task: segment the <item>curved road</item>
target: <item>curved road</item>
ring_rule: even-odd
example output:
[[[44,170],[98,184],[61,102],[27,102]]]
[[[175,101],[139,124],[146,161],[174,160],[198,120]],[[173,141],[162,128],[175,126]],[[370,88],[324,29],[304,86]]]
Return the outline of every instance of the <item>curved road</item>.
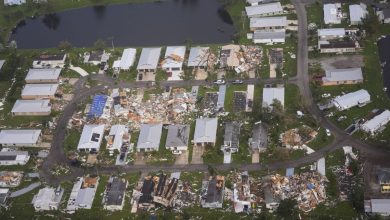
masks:
[[[344,146],[352,146],[360,150],[366,158],[389,163],[389,159],[390,151],[378,146],[372,146],[348,135],[342,130],[337,127],[328,119],[321,112],[314,103],[310,89],[310,80],[308,72],[307,20],[305,4],[297,0],[293,0],[296,10],[298,18],[298,40],[297,63],[297,76],[287,80],[288,83],[292,83],[298,86],[308,112],[313,115],[317,122],[331,131],[335,138],[333,142],[329,145],[320,149],[315,152],[297,160],[276,162],[268,164],[249,164],[239,165],[227,164],[213,165],[216,169],[223,170],[234,168],[251,171],[265,169],[270,169],[270,170],[301,166],[315,161],[338,148]],[[104,91],[108,88],[132,88],[151,87],[151,83],[145,82],[128,83],[122,82],[116,84],[114,80],[103,75],[95,75],[91,77],[103,84],[88,89],[84,87],[85,77],[80,79],[75,86],[75,91],[78,91],[70,102],[64,109],[63,113],[58,120],[54,135],[49,157],[45,160],[41,171],[41,175],[48,183],[58,183],[65,180],[71,180],[86,173],[109,174],[115,172],[132,172],[136,171],[147,172],[159,170],[172,171],[194,171],[199,170],[206,171],[209,165],[161,165],[157,166],[149,165],[129,165],[121,167],[115,166],[87,168],[79,168],[70,166],[71,170],[70,175],[56,177],[50,174],[51,169],[58,164],[69,164],[63,148],[63,143],[65,139],[67,125],[73,114],[77,109],[77,105],[87,97]],[[174,81],[159,82],[158,85],[162,87],[167,86],[174,86],[178,87],[211,84],[204,81],[194,81]],[[286,81],[278,79],[246,79],[244,83],[258,84],[259,83],[277,83]]]

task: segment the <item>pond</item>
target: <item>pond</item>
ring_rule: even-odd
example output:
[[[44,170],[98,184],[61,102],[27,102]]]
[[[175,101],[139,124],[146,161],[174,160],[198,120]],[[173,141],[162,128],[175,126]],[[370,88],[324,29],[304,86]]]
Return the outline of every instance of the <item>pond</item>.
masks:
[[[16,40],[18,48],[28,49],[57,47],[60,42],[65,40],[70,42],[77,47],[91,47],[97,39],[104,39],[109,46],[132,46],[136,47],[147,46],[179,45],[190,42],[196,44],[227,43],[231,41],[235,31],[232,20],[219,0],[170,0],[158,2],[112,5],[81,8],[29,19],[20,22],[11,35],[11,40]]]
[[[379,49],[379,55],[382,65],[383,75],[384,87],[388,88],[386,93],[390,99],[390,49],[389,51],[390,45],[390,35],[379,40],[377,44]]]

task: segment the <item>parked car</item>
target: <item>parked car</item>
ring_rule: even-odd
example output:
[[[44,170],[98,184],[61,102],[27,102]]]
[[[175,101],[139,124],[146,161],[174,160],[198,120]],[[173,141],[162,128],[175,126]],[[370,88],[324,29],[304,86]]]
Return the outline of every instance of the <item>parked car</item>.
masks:
[[[230,82],[233,84],[243,84],[243,80],[237,79]]]
[[[326,134],[327,136],[331,136],[331,133],[329,129],[326,129]]]
[[[225,84],[227,82],[223,79],[217,79],[219,80],[215,80],[214,83],[214,84],[221,85]]]
[[[182,152],[178,150],[174,150],[173,149],[172,154],[177,155],[181,155],[182,153]]]

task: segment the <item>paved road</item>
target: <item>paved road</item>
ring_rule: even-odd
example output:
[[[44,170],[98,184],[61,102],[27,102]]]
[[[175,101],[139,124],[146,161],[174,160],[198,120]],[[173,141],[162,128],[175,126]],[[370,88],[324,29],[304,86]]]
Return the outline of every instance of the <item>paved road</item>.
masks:
[[[86,98],[92,95],[104,92],[108,89],[113,88],[147,88],[155,86],[162,86],[160,87],[170,86],[181,87],[201,85],[213,85],[213,83],[202,80],[182,81],[168,81],[160,82],[153,86],[151,82],[122,82],[116,83],[115,80],[104,75],[90,75],[91,79],[96,81],[100,84],[91,88],[87,88],[84,86],[87,81],[87,77],[80,78],[74,86],[76,92],[73,98],[65,107],[62,114],[57,121],[56,130],[55,128],[52,144],[49,155],[44,162],[41,171],[41,175],[48,183],[58,183],[65,180],[71,180],[78,176],[82,176],[85,171],[84,169],[73,167],[71,167],[71,174],[66,176],[58,176],[58,177],[51,175],[51,171],[57,164],[65,165],[69,163],[65,154],[64,147],[64,142],[66,134],[66,128],[72,116],[78,109],[78,104],[82,103]],[[243,80],[245,84],[257,84],[261,83],[265,84],[270,83],[283,83],[285,81],[280,79],[248,79]],[[146,168],[143,166],[133,166],[124,168],[124,171],[144,171],[144,169],[154,170],[159,168],[154,167],[154,166]],[[113,166],[105,168],[101,171],[105,170],[109,173],[114,170],[118,170],[118,167]],[[296,77],[292,77],[286,82],[292,83],[296,83]],[[91,170],[87,170],[87,172],[97,172],[98,168]],[[203,167],[206,171],[207,166]],[[169,168],[174,170],[174,167]],[[224,167],[227,169],[230,167]]]
[[[270,169],[270,170],[301,166],[316,161],[328,153],[333,151],[342,146],[352,146],[364,153],[364,157],[368,159],[390,163],[388,159],[390,151],[378,146],[372,146],[348,135],[342,130],[337,127],[326,118],[314,103],[309,84],[310,80],[308,73],[307,23],[305,4],[298,0],[292,0],[297,12],[298,20],[298,27],[297,76],[284,81],[279,79],[247,79],[243,82],[247,84],[272,83],[280,83],[284,82],[296,84],[299,88],[307,110],[312,114],[319,124],[330,130],[335,137],[333,143],[311,154],[293,161],[284,161],[262,165],[263,164],[253,164],[237,165],[227,164],[215,165],[215,169],[224,170],[235,168],[249,171],[265,169]],[[82,78],[75,86],[77,92],[71,102],[66,106],[62,115],[58,120],[49,156],[45,161],[42,167],[41,175],[48,183],[57,183],[66,180],[71,180],[86,173],[109,174],[115,172],[126,172],[137,171],[146,172],[159,170],[174,171],[207,171],[208,165],[162,165],[156,166],[146,165],[136,165],[120,167],[115,166],[103,167],[98,167],[86,169],[71,167],[71,175],[56,177],[51,175],[50,170],[57,164],[68,164],[63,148],[63,143],[66,133],[66,127],[72,115],[77,109],[77,104],[81,102],[87,97],[106,90],[108,88],[136,88],[149,87],[154,86],[149,82],[134,82],[136,83],[122,82],[116,84],[114,80],[103,75],[95,75],[91,77],[102,84],[88,89],[83,86],[87,78]],[[212,85],[212,82],[208,82],[201,80],[194,80],[190,81],[173,81],[159,82],[158,85],[162,87],[169,86],[183,87],[199,85]]]
[[[13,198],[18,197],[27,193],[33,190],[41,185],[41,183],[39,182],[35,182],[37,183],[33,183],[26,187],[17,191],[11,193],[10,197]]]

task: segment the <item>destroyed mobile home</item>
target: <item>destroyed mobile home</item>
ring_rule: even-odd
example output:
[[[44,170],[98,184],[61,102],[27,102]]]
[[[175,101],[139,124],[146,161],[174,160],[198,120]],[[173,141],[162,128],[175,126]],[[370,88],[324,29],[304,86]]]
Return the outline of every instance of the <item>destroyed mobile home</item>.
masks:
[[[303,173],[299,175],[294,175],[290,177],[285,177],[277,174],[268,176],[263,179],[262,187],[264,191],[264,198],[267,208],[272,209],[276,208],[281,200],[288,199],[295,199],[298,203],[299,209],[305,212],[309,212],[314,208],[320,203],[325,201],[326,197],[325,188],[326,177],[314,172],[310,173]]]
[[[156,123],[171,124],[182,124],[188,119],[187,115],[195,110],[196,97],[190,93],[181,88],[175,88],[170,91],[170,93],[156,94],[143,94],[150,91],[122,89],[124,90],[113,89],[110,96],[100,95],[94,96],[92,103],[86,110],[87,117],[85,119],[81,113],[76,113],[72,118],[69,127],[75,126],[79,127],[87,121],[95,123],[100,122],[107,124],[110,124],[112,120],[130,124],[128,128],[130,131],[139,130],[142,124]]]
[[[304,126],[297,128],[290,129],[281,134],[280,135],[280,139],[282,146],[283,146],[289,149],[299,149],[303,147],[303,145],[304,145],[310,142],[317,136],[318,132],[309,127],[304,125]]]
[[[162,173],[155,176],[147,176],[143,178],[143,180],[139,181],[136,187],[133,191],[131,202],[132,208],[131,212],[135,213],[139,210],[148,210],[156,207],[156,205],[174,208],[178,206],[183,207],[191,206],[195,203],[196,199],[196,194],[192,192],[192,188],[188,182],[182,182],[180,179],[180,173],[173,173],[169,176],[166,174]]]

